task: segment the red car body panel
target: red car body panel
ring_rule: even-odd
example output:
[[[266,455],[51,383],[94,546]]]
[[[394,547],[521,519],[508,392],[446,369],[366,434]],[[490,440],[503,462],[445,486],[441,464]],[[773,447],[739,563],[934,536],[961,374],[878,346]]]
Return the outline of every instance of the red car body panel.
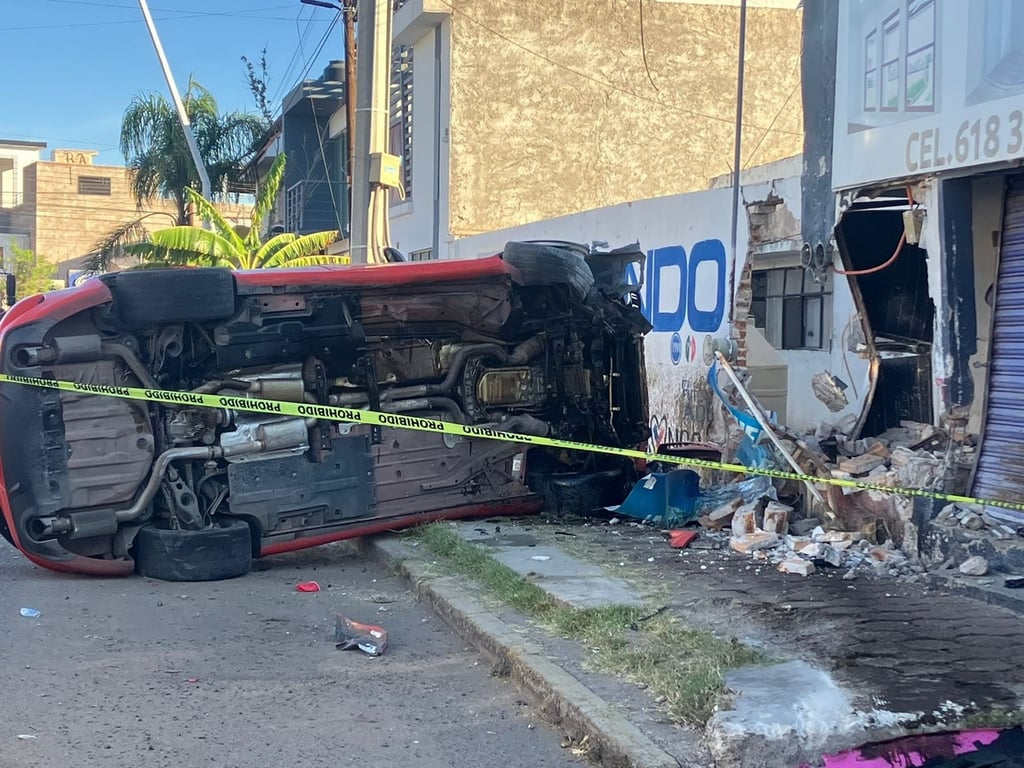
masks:
[[[479,338],[493,338],[496,329],[502,329],[500,316],[507,316],[509,312],[518,312],[523,298],[513,300],[508,298],[518,291],[522,291],[523,278],[519,270],[499,255],[489,258],[466,260],[403,263],[399,264],[353,266],[323,266],[306,268],[245,271],[231,273],[230,284],[234,286],[234,306],[241,307],[246,302],[251,300],[264,303],[258,305],[264,317],[272,317],[277,310],[272,307],[274,299],[283,296],[301,298],[305,296],[348,297],[345,301],[361,301],[364,321],[367,329],[367,340],[373,334],[373,339],[383,339],[383,342],[372,342],[376,344],[387,342],[391,333],[406,333],[407,337],[395,337],[415,339],[425,335],[430,338],[429,334],[441,334],[438,341],[430,343],[437,345],[454,343],[452,350],[474,345],[485,348],[481,354],[485,355],[481,360],[485,360],[487,355],[491,355],[492,362],[496,353],[499,358],[503,355],[510,361],[505,363],[512,368],[494,367],[493,362],[482,368],[480,363],[475,363],[489,378],[480,379],[480,383],[474,386],[475,397],[485,396],[499,399],[503,397],[516,397],[515,393],[509,395],[508,382],[513,380],[510,376],[527,377],[538,374],[529,374],[526,365],[539,366],[542,361],[551,357],[551,350],[545,352],[528,363],[525,358],[520,362],[514,362],[516,351],[537,341],[524,343],[525,336],[518,337],[518,342],[510,337],[508,343],[507,352],[491,351],[496,345],[492,342],[481,342]],[[421,436],[403,438],[403,451],[412,451],[406,464],[400,453],[382,462],[379,449],[375,454],[372,466],[377,479],[372,482],[379,484],[384,482],[382,473],[393,473],[402,478],[402,469],[407,467],[410,479],[402,480],[406,484],[380,485],[380,498],[376,495],[378,491],[374,490],[375,503],[392,510],[386,514],[365,519],[346,518],[343,526],[339,516],[337,525],[317,524],[309,528],[295,527],[295,523],[267,529],[265,533],[254,539],[254,555],[267,556],[375,533],[394,530],[429,521],[473,517],[483,517],[496,514],[507,515],[531,514],[540,510],[544,502],[542,497],[531,492],[523,484],[517,492],[509,486],[499,491],[497,486],[490,492],[490,499],[482,503],[472,501],[471,495],[459,501],[456,494],[444,489],[449,488],[457,492],[458,486],[453,486],[448,478],[452,470],[447,474],[441,472],[436,479],[425,479],[421,481],[423,490],[418,497],[408,497],[408,503],[402,504],[402,497],[394,495],[396,488],[415,487],[415,480],[412,476],[416,471],[429,472],[429,466],[445,467],[445,461],[441,460],[439,465],[431,465],[429,461],[431,448],[427,443],[428,439],[438,440],[440,436],[419,434]],[[14,361],[12,349],[23,349],[26,343],[43,345],[39,349],[45,349],[52,336],[56,341],[51,342],[55,345],[61,339],[88,339],[90,334],[96,335],[98,345],[101,334],[110,334],[109,326],[111,318],[118,315],[119,302],[125,301],[121,282],[130,283],[130,279],[122,282],[118,275],[125,274],[142,275],[142,271],[132,273],[116,273],[116,275],[93,278],[76,287],[47,294],[29,297],[22,300],[9,310],[0,322],[0,350],[3,350],[3,370],[8,373],[18,368]],[[25,528],[26,523],[24,519],[19,520],[10,495],[12,491],[21,496],[20,506],[24,510],[26,488],[38,494],[38,487],[45,487],[45,479],[41,486],[37,477],[29,484],[16,479],[13,486],[9,486],[10,476],[7,470],[7,460],[12,457],[12,442],[5,443],[7,453],[0,455],[0,511],[2,511],[5,531],[15,546],[33,563],[56,571],[105,576],[121,576],[131,574],[135,567],[130,549],[124,549],[124,544],[119,551],[116,546],[105,555],[97,551],[76,552],[66,546],[67,542],[58,536],[49,535],[42,540],[36,540],[37,530]],[[475,452],[478,457],[475,461],[491,462],[496,461],[503,462],[504,472],[508,473],[510,467],[515,470],[514,475],[504,475],[513,478],[509,483],[525,483],[525,463],[519,458],[512,462],[513,455],[526,457],[521,447],[511,443],[498,447],[491,441],[482,441],[485,445],[478,449],[465,447],[451,454],[453,466],[459,461],[466,462]],[[55,372],[48,374],[59,378],[75,375],[77,380],[94,381],[101,383],[114,383],[95,378],[100,370],[98,366],[85,369],[84,373],[74,374],[75,366],[61,368],[62,361],[58,359],[50,368]],[[459,341],[457,336],[453,337],[451,327],[470,322],[473,317],[483,317],[487,326],[479,332],[477,340]],[[424,409],[435,407],[434,400],[447,400],[449,396],[439,397],[428,396],[420,397],[418,393],[412,393],[404,400],[396,400],[396,405],[404,402],[410,405],[404,411],[400,409],[393,412],[420,412]],[[554,336],[561,330],[560,325],[567,319],[559,319],[553,326],[551,321],[531,320],[528,315],[525,319],[527,326],[531,322],[543,329],[541,334],[550,334]],[[134,343],[143,345],[131,348],[141,350],[146,343],[142,334],[151,333],[141,328],[137,322],[134,326],[129,323],[127,327],[128,336],[142,340]],[[180,268],[175,274],[191,273],[194,278],[191,283],[199,287],[201,292],[203,274],[215,272],[212,270],[197,270],[190,268]],[[154,430],[161,426],[161,419],[169,417],[171,406],[161,406],[159,411],[150,411],[150,418],[154,420]],[[427,389],[439,386],[434,384],[416,384],[423,380],[422,376],[412,375],[404,389],[408,390]],[[636,423],[646,429],[647,420],[646,407],[646,389],[644,388],[641,411],[636,413]],[[94,503],[91,507],[87,504],[81,513],[76,513],[74,508],[70,509],[73,518],[87,521],[93,513],[89,510],[99,509]],[[333,451],[332,447],[340,438],[333,431],[334,438],[321,437],[322,450]],[[369,429],[358,425],[339,434],[354,434],[357,438],[361,435],[360,430],[366,431],[365,439],[369,440]],[[13,403],[13,394],[7,394],[0,399],[7,413],[17,413],[10,411]],[[466,481],[478,485],[480,481],[473,473],[472,465],[467,465],[466,474]],[[338,393],[338,403],[349,402],[344,400],[352,390],[343,388],[332,390]],[[80,430],[83,424],[88,424],[91,417],[76,416],[75,428]],[[195,387],[195,381],[191,384],[166,385],[166,388],[187,391],[188,386]],[[642,374],[642,346],[634,348],[628,346],[634,359],[636,350],[639,350],[639,369]],[[63,420],[67,425],[69,407],[81,407],[64,401]],[[236,512],[235,493],[230,495],[231,514],[243,515],[245,512]],[[139,368],[130,366],[130,370],[122,369],[121,378],[136,374]],[[635,446],[640,440],[636,438],[646,439],[646,434],[637,433],[628,441]],[[221,474],[230,475],[228,471],[241,470],[239,465],[227,465]],[[232,332],[242,336],[244,331],[234,331],[235,326],[227,325],[221,334]],[[20,387],[24,385],[4,384],[0,386],[0,394],[4,392],[11,393],[8,387]],[[551,317],[569,318],[568,309],[564,308]],[[19,460],[14,463],[24,475],[26,471],[25,460]],[[324,325],[306,324],[302,328],[309,327],[314,335]],[[220,276],[211,275],[211,279],[215,284],[219,280],[223,283],[223,270],[218,270]],[[246,486],[239,486],[237,495],[240,500],[244,495],[243,491],[248,490]],[[63,362],[74,364],[80,363],[80,355]],[[621,384],[615,383],[614,386],[624,387],[622,393],[628,392],[630,384],[626,383]],[[542,381],[553,382],[552,373],[545,373]],[[488,477],[499,477],[494,474],[494,469],[487,469],[484,474]],[[487,423],[477,416],[474,421],[467,421],[462,423]],[[402,390],[403,379],[398,379],[396,392]],[[551,303],[551,297],[546,297],[540,306],[545,306]],[[159,298],[159,284],[153,297],[155,304]],[[441,508],[430,508],[434,496],[438,499],[434,506],[441,505]],[[68,457],[73,454],[70,441],[66,449]],[[453,378],[451,374],[458,372],[453,369],[445,378],[445,382]],[[429,312],[438,312],[436,320],[432,321]],[[385,431],[386,440],[393,440],[389,435],[398,433]],[[29,530],[29,535],[34,541],[25,540],[25,530]],[[404,353],[405,348],[400,345],[396,349],[398,353]],[[449,295],[451,304],[455,305],[455,311],[449,311]],[[302,341],[304,330],[300,330],[297,338]],[[422,327],[426,329],[435,328],[433,331],[425,330],[421,332],[415,329]],[[384,351],[385,358],[390,359],[391,355],[390,351]],[[442,406],[442,418],[448,418],[443,409],[449,406]],[[187,329],[189,320],[179,322]],[[412,340],[405,345],[409,350],[416,351],[410,345]],[[324,482],[324,476],[319,474],[317,482]],[[460,402],[456,407],[469,407],[468,399],[465,406]],[[32,501],[33,506],[29,511],[39,505],[39,501]],[[532,350],[530,354],[537,356],[539,348]],[[348,381],[353,374],[338,379]],[[103,398],[86,397],[91,402]],[[237,321],[226,319],[220,323],[231,323]],[[435,476],[422,474],[418,477],[431,478]],[[599,401],[603,402],[608,399],[602,394]],[[295,326],[299,320],[290,320],[291,325]],[[118,332],[115,325],[114,336],[116,342]],[[291,340],[294,335],[294,331],[291,336],[280,337]],[[45,406],[61,409],[59,401],[56,406]],[[88,452],[75,455],[88,457]],[[127,502],[118,502],[112,506],[123,505]],[[151,280],[157,280],[158,276],[154,273]],[[616,372],[620,370],[621,362],[615,368]],[[145,311],[145,302],[141,302],[142,310]],[[455,391],[461,392],[462,383],[457,383],[460,389]],[[97,323],[96,331],[89,330]],[[465,377],[469,376],[468,362]],[[195,303],[200,305],[204,302],[198,299]],[[634,310],[620,310],[625,314]],[[578,371],[572,374],[577,377],[581,375]],[[572,437],[580,438],[580,434],[573,434]],[[136,313],[140,303],[136,300]],[[238,507],[242,508],[242,501],[238,501]],[[463,377],[457,377],[456,381],[461,382]],[[625,394],[617,394],[616,397],[625,397]],[[264,343],[262,338],[254,343]],[[608,388],[612,387],[614,383],[607,383]],[[260,518],[260,525],[267,521]],[[468,377],[465,386],[470,387]],[[346,461],[339,458],[330,461]],[[314,443],[311,432],[310,444]],[[459,356],[455,354],[454,360],[459,360]],[[399,310],[396,306],[405,303]],[[583,309],[572,310],[583,313]],[[517,324],[525,321],[516,319]],[[343,385],[351,388],[352,383]],[[327,404],[328,400],[317,401]],[[62,529],[70,532],[71,527]],[[391,313],[386,318],[383,313]],[[552,371],[562,371],[560,367]],[[469,389],[464,396],[469,397]],[[365,403],[356,407],[366,407]],[[209,334],[213,335],[214,331],[210,329]],[[204,444],[210,445],[212,441],[208,441]],[[148,360],[147,366],[154,361]],[[417,511],[407,512],[410,508]],[[260,326],[251,326],[258,330]],[[252,331],[246,331],[251,337]],[[423,349],[432,349],[429,345]],[[475,358],[466,358],[467,362]],[[333,378],[329,377],[332,382],[338,377]],[[470,412],[466,410],[466,419]],[[136,438],[130,438],[134,444]],[[55,487],[51,480],[50,487]],[[257,525],[258,530],[265,530]],[[112,423],[104,421],[95,423]],[[393,445],[398,446],[397,439]],[[106,417],[97,416],[100,420]],[[259,463],[254,461],[250,466]],[[171,323],[177,321],[161,321]],[[608,326],[606,321],[602,327]],[[138,442],[142,445],[142,437]],[[397,359],[402,354],[396,354]],[[352,372],[358,372],[353,367]],[[380,439],[378,434],[374,439]],[[156,445],[151,450],[156,451]],[[447,447],[451,452],[452,446]],[[495,469],[500,465],[494,464]],[[564,302],[564,298],[557,300]],[[231,360],[238,360],[237,356]],[[488,497],[485,491],[484,498]],[[257,509],[260,503],[256,502]],[[115,427],[109,429],[116,431]],[[58,508],[58,513],[63,514]],[[551,290],[545,287],[545,291]],[[151,383],[146,387],[152,387]],[[34,514],[40,514],[37,510]],[[121,482],[117,480],[110,482]]]

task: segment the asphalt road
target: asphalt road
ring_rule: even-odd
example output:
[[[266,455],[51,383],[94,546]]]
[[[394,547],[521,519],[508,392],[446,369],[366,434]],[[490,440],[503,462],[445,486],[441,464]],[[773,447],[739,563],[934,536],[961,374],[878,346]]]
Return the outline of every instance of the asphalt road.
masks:
[[[0,762],[4,768],[106,766],[261,768],[352,765],[503,768],[582,765],[509,682],[490,675],[490,665],[409,594],[403,583],[348,546],[335,545],[273,558],[245,578],[213,583],[175,584],[139,578],[101,580],[52,574],[34,566],[0,540],[0,624],[4,641],[3,710],[0,728]],[[385,626],[391,644],[382,658],[336,649],[332,638],[336,613]],[[320,593],[298,593],[295,584],[314,579],[323,587]],[[22,618],[22,607],[39,609],[39,619]]]

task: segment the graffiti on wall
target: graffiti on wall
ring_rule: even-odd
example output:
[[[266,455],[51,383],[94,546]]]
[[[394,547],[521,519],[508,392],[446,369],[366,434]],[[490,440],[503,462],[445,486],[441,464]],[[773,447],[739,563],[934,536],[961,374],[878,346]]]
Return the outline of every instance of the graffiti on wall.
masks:
[[[707,441],[711,429],[713,397],[705,378],[706,373],[700,351],[705,336],[723,335],[728,306],[727,286],[728,268],[726,247],[720,239],[707,239],[695,243],[688,249],[680,244],[654,248],[647,252],[641,296],[641,305],[644,315],[654,328],[646,341],[648,369],[651,375],[652,408],[650,450],[671,442]],[[639,276],[634,272],[628,276],[636,284]]]
[[[714,403],[713,394],[705,378],[701,377],[694,379],[681,379],[676,410],[670,414],[665,413],[652,415],[650,422],[651,434],[648,445],[649,451],[656,452],[661,445],[683,442],[704,442],[710,440],[714,417],[713,408]]]

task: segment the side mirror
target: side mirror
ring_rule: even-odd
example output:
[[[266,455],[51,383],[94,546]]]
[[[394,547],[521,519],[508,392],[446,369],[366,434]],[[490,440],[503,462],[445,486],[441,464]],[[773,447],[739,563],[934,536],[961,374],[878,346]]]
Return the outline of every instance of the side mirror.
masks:
[[[5,275],[6,279],[6,284],[5,288],[6,296],[6,302],[9,307],[14,305],[17,300],[17,283],[16,276],[9,273]]]

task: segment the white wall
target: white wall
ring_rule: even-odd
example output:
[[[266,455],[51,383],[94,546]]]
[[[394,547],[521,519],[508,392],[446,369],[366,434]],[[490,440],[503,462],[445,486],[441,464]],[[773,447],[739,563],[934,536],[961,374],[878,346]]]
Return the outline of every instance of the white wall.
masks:
[[[412,191],[406,201],[400,201],[393,192],[390,220],[392,246],[407,255],[413,251],[436,248],[443,251],[448,239],[448,158],[449,82],[448,57],[451,22],[446,18],[416,40],[413,46],[413,109]],[[440,40],[440,60],[437,55],[438,36]],[[436,258],[445,254],[434,253]]]
[[[14,146],[0,145],[0,207],[9,208],[23,203],[23,171],[25,167],[39,160],[40,148],[25,148]]]
[[[705,337],[729,338],[734,296],[728,295],[733,262],[729,256],[731,189],[712,190],[627,203],[452,241],[448,255],[454,258],[475,258],[499,253],[509,240],[554,239],[588,243],[598,240],[615,247],[638,241],[648,255],[643,292],[645,313],[656,325],[646,342],[651,411],[656,430],[670,431],[674,439],[712,439],[701,423],[710,419],[706,404],[708,396],[703,350]],[[811,393],[810,378],[821,370],[828,370],[856,388],[859,397],[847,410],[858,413],[867,385],[867,364],[850,353],[846,355],[853,375],[845,371],[839,339],[854,309],[848,285],[840,279],[834,287],[833,338],[830,347],[820,352],[780,351],[781,356],[790,365],[788,423],[794,427],[814,429],[820,420],[836,421],[845,414],[832,414]],[[800,211],[800,179],[793,177],[743,187],[743,201],[764,200],[772,190],[787,202],[791,210]],[[723,270],[711,260],[699,264],[694,273],[696,287],[681,298],[697,310],[696,323],[687,309],[680,313],[681,270],[675,265],[683,260],[688,268],[693,259],[710,253],[719,248],[724,255]],[[750,236],[745,209],[740,208],[738,242],[745,243]],[[747,256],[743,245],[735,275],[738,280]]]

